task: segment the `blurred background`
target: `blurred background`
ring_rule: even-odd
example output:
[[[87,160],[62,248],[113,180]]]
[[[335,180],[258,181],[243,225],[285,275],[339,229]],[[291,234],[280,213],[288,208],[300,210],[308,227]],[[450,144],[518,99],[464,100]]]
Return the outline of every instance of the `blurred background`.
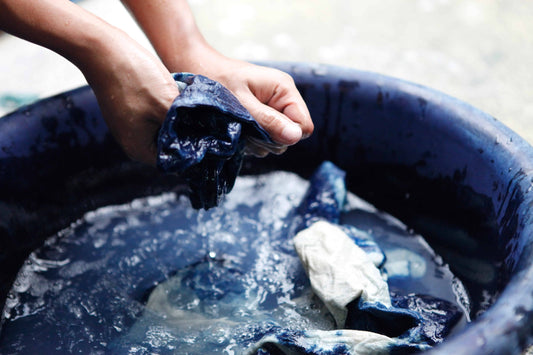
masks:
[[[203,34],[212,45],[226,55],[244,60],[273,60],[324,63],[345,66],[389,75],[428,86],[472,104],[497,118],[533,144],[533,126],[529,122],[533,116],[533,1],[515,0],[389,0],[373,1],[351,0],[224,0],[189,0],[198,24]],[[67,61],[52,52],[2,33],[0,40],[0,115],[8,112],[21,104],[85,84],[85,80],[79,71]],[[118,0],[80,0],[79,4],[126,31],[146,46],[151,46]]]

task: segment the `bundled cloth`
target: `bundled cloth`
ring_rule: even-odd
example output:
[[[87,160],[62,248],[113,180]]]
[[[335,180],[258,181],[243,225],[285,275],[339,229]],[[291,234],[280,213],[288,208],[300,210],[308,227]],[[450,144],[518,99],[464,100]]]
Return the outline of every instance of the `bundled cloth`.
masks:
[[[218,205],[222,196],[231,191],[242,164],[246,141],[249,137],[256,142],[273,143],[267,132],[263,130],[250,114],[230,91],[220,84],[203,76],[186,73],[173,74],[181,93],[174,101],[167,114],[158,136],[158,146],[157,165],[160,170],[166,173],[178,174],[190,186],[190,199],[193,207],[208,209]]]

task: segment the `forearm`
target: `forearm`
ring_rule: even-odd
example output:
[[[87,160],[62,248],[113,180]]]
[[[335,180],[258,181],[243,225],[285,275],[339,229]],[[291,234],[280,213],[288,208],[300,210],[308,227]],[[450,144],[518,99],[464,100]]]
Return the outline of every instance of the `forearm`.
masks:
[[[102,47],[103,32],[109,33],[109,25],[80,7],[67,0],[0,0],[0,29],[24,39],[51,49],[69,60],[79,67],[84,67],[98,49]]]
[[[82,71],[95,94],[104,118],[113,134],[128,155],[134,159],[154,165],[156,153],[155,141],[159,127],[175,97],[180,93],[176,84],[169,72],[158,59],[123,32],[67,0],[0,0],[0,29],[53,50],[71,61]]]
[[[186,0],[121,0],[131,12],[147,36],[165,65],[170,71],[189,71],[203,74],[207,74],[211,63],[204,62],[203,59],[222,56],[212,48],[203,37],[195,22],[193,14]]]

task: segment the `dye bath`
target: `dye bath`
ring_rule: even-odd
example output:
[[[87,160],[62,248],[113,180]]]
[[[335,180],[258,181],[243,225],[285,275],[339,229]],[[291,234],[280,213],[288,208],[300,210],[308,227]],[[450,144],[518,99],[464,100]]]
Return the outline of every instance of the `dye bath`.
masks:
[[[272,328],[319,330],[335,329],[334,319],[311,291],[308,280],[292,244],[296,211],[310,183],[294,174],[280,171],[259,176],[239,177],[233,191],[218,208],[206,212],[192,209],[187,198],[169,193],[135,200],[125,205],[105,207],[89,213],[70,227],[49,238],[43,247],[32,253],[19,273],[4,307],[0,353],[42,353],[65,352],[99,353],[110,352],[136,354],[153,353],[215,353],[238,354],[244,352]],[[386,254],[385,270],[391,292],[402,295],[425,294],[451,302],[464,311],[464,316],[455,329],[461,329],[469,319],[469,299],[461,283],[421,237],[410,232],[396,219],[375,209],[350,193],[340,222],[354,226],[374,239]]]

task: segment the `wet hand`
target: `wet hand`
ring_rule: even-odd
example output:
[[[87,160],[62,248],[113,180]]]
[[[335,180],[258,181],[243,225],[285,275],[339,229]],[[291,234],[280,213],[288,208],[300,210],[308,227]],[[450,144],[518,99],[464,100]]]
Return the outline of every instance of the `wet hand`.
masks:
[[[281,154],[290,146],[308,137],[312,134],[314,127],[307,107],[296,87],[294,81],[290,75],[274,68],[265,67],[225,57],[211,49],[203,49],[186,54],[196,59],[181,60],[179,65],[171,66],[171,70],[182,71],[187,71],[197,74],[201,74],[219,82],[231,91],[264,129],[269,133],[275,144],[268,144],[257,140],[249,139],[247,153],[262,157],[270,153]]]
[[[203,75],[222,84],[234,94],[262,127],[266,129],[276,144],[268,145],[251,141],[248,150],[257,155],[263,156],[271,152],[279,155],[288,147],[309,136],[313,130],[313,124],[308,110],[291,77],[287,74],[272,68],[263,67],[225,57],[208,44],[196,25],[190,8],[185,0],[159,2],[136,0],[122,0],[134,15],[168,69],[172,72],[187,72]]]
[[[225,69],[215,73],[213,79],[220,82],[235,94],[241,103],[270,135],[277,144],[268,144],[255,140],[249,140],[248,152],[258,156],[265,156],[270,152],[276,154],[281,154],[290,146],[311,135],[314,127],[307,107],[297,89],[292,78],[284,72],[271,68],[259,66],[235,60],[228,60],[232,63],[227,63]]]
[[[179,93],[178,88],[170,73],[158,59],[131,39],[119,35],[111,49],[100,54],[89,63],[81,67],[96,96],[104,118],[111,132],[128,156],[134,160],[140,161],[155,166],[157,150],[157,136],[161,125],[172,102]]]

